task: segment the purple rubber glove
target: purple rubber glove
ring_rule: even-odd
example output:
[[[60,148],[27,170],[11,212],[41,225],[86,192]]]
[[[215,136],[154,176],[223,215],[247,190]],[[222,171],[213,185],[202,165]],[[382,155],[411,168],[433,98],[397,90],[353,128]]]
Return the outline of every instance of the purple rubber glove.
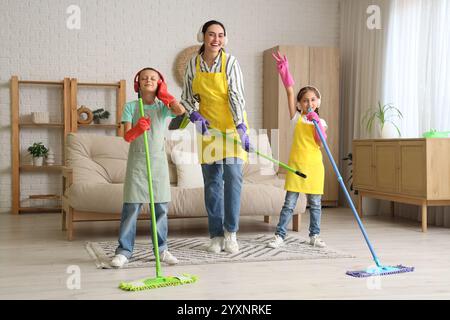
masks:
[[[250,140],[248,134],[246,133],[247,129],[246,125],[244,123],[240,123],[236,128],[240,136],[242,146],[246,152],[250,152],[254,150],[253,149],[250,144]]]
[[[276,61],[277,65],[277,68],[280,75],[282,81],[285,87],[285,88],[292,87],[295,83],[293,78],[289,71],[289,66],[288,61],[285,55],[282,56],[280,52],[279,51],[276,53],[272,53],[272,55]]]
[[[195,111],[191,113],[189,117],[191,122],[193,122],[194,123],[197,130],[197,131],[203,135],[210,135],[208,128],[210,124],[209,123],[199,112]]]
[[[327,139],[327,136],[321,122],[319,117],[317,113],[313,111],[311,111],[306,114],[307,120],[312,121],[314,120],[318,125],[319,129],[320,129],[325,140]],[[314,132],[314,137],[316,142],[320,147],[321,143],[321,140],[319,135],[317,131],[315,129]]]

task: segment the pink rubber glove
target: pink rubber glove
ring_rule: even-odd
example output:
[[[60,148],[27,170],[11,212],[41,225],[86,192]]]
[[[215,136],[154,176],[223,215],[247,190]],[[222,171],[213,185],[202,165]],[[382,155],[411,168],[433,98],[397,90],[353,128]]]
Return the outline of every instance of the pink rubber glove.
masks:
[[[308,113],[307,112],[306,118],[307,116],[307,120],[312,121],[314,120],[318,125],[319,129],[320,129],[325,140],[327,139],[327,136],[321,122],[319,117],[317,113],[313,111],[312,111]],[[320,145],[321,145],[321,140],[317,130],[314,130],[314,138],[317,144]]]
[[[151,121],[149,118],[141,117],[138,121],[136,125],[131,129],[126,132],[124,138],[126,141],[130,143],[138,137],[145,131],[150,129],[151,125]]]
[[[277,65],[277,68],[280,75],[282,81],[286,89],[287,88],[293,86],[295,83],[293,78],[289,71],[289,66],[288,61],[285,55],[282,56],[280,52],[275,53],[272,53],[272,55],[276,61]]]

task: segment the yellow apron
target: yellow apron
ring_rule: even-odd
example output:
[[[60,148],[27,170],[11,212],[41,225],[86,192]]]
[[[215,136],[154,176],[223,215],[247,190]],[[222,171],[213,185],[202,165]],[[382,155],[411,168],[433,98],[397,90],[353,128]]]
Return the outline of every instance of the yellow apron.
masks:
[[[315,129],[314,124],[304,123],[301,115],[295,128],[293,141],[288,165],[306,174],[307,178],[304,179],[289,171],[286,176],[285,190],[295,192],[299,192],[307,194],[323,194],[324,190],[324,168],[322,160],[322,154],[320,148],[314,140],[314,131]]]
[[[228,83],[225,70],[226,64],[226,56],[222,51],[221,56],[221,73],[200,72],[200,57],[197,55],[196,64],[196,74],[193,80],[192,87],[194,94],[200,96],[200,103],[199,112],[203,117],[209,121],[211,127],[226,133],[228,137],[240,141],[240,137],[236,129],[230,109],[228,97]],[[205,136],[198,134],[198,154],[200,163],[211,163],[232,157],[239,158],[246,162],[248,153],[238,144],[231,142],[222,136],[210,130],[211,136]],[[244,121],[248,129],[247,115],[244,112]]]

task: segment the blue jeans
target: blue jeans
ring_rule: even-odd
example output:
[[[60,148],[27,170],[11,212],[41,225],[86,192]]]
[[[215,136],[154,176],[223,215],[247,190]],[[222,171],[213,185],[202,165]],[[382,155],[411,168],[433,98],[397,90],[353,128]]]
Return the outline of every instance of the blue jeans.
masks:
[[[238,158],[226,158],[225,161],[220,161],[210,164],[202,164],[202,170],[205,188],[204,191],[205,205],[208,216],[208,226],[210,238],[212,238],[224,235],[224,229],[229,232],[237,232],[239,228],[240,206],[242,183],[242,160]]]
[[[137,219],[142,207],[143,203],[124,203],[123,206],[119,235],[119,245],[114,254],[121,254],[129,259],[132,255],[135,241],[136,231],[136,225]],[[167,202],[164,203],[154,203],[157,228],[157,230],[159,253],[167,249],[168,219],[167,220],[168,204]],[[151,227],[149,232],[152,234]]]
[[[276,234],[285,239],[287,232],[287,227],[290,222],[292,218],[293,212],[296,206],[299,195],[299,193],[287,191],[286,193],[285,200],[283,207],[280,213],[280,217],[279,222],[276,229]],[[310,213],[310,217],[309,236],[317,235],[320,234],[321,207],[321,195],[311,194],[306,194]]]

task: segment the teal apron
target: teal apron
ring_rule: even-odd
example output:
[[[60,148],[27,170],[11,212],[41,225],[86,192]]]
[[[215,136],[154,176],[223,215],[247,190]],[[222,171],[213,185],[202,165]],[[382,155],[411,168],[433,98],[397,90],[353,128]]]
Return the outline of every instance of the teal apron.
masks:
[[[150,109],[144,110],[146,117],[150,117],[151,121],[151,129],[147,131],[151,165],[154,200],[155,203],[168,202],[171,200],[169,175],[167,159],[164,144],[164,135],[166,126],[165,119],[162,108],[155,102]],[[148,181],[144,141],[143,134],[133,141],[130,145],[127,163],[126,176],[124,186],[124,203],[150,203],[148,188]],[[136,101],[132,125],[136,124],[140,116],[138,103]]]

